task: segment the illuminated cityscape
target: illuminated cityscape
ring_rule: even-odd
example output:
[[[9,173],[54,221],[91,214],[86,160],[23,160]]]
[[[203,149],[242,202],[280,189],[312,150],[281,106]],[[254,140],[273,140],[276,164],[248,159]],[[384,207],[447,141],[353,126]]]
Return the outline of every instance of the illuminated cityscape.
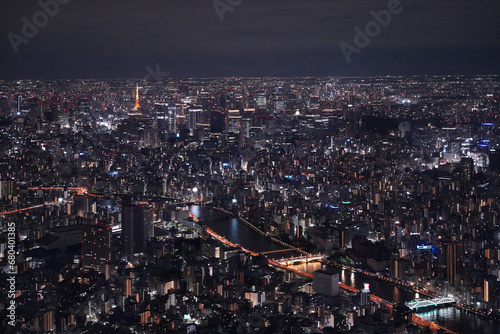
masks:
[[[1,2],[0,21],[0,333],[13,334],[165,334],[433,334],[500,334],[500,48],[499,1],[372,0],[368,1],[305,0],[147,0],[26,0]]]
[[[21,332],[152,332],[249,333],[253,332],[314,333],[357,333],[496,332],[499,323],[500,231],[498,220],[499,161],[498,76],[459,76],[383,77],[353,78],[237,78],[175,79],[137,84],[134,80],[25,80],[2,83],[1,118],[2,170],[0,182],[2,235],[0,246],[4,275],[15,271],[16,329]],[[8,231],[15,224],[15,260],[10,268]]]

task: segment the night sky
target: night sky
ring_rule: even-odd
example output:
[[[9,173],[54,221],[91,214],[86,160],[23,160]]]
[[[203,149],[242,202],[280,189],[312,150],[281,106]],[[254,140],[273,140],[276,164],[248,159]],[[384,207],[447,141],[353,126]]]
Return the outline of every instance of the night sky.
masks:
[[[347,62],[339,45],[344,42],[354,46],[355,27],[365,30],[366,24],[374,19],[370,12],[386,10],[392,0],[216,0],[231,10],[221,14],[216,11],[213,0],[64,0],[54,18],[41,13],[39,1],[25,0],[19,1],[3,0],[0,14],[1,56],[0,79],[40,78],[94,78],[145,77],[148,73],[147,68],[169,72],[171,77],[248,76],[331,76],[442,74],[500,74],[500,0],[401,0],[400,13],[391,14],[390,23],[376,31],[368,44],[351,55],[351,63]],[[28,38],[23,34],[23,16],[31,23],[37,18],[40,26],[36,35]],[[18,41],[16,53],[9,37]],[[40,0],[47,3],[57,0]]]

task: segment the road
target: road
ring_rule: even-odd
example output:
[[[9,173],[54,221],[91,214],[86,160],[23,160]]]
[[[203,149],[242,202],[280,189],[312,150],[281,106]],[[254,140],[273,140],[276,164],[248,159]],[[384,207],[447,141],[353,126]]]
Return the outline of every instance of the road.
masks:
[[[228,240],[224,237],[219,235],[209,228],[204,226],[208,234],[214,238],[227,245],[231,247],[234,247],[242,249],[245,252],[254,256],[258,256],[262,254],[243,248],[243,247]],[[437,331],[438,329],[442,329],[451,334],[456,334],[456,333],[433,322],[428,321],[420,317],[413,315],[412,319],[414,323],[422,327],[426,326],[430,327],[433,331]],[[293,272],[297,274],[305,277],[312,278],[313,274],[301,271],[291,268],[286,265],[282,264],[275,260],[268,258],[268,263],[272,266],[288,271]],[[386,308],[392,312],[393,308],[393,304],[390,302],[379,297],[375,295],[371,294],[370,296],[371,300],[380,305]],[[356,293],[360,290],[353,287],[346,285],[342,283],[338,283],[340,288]],[[192,213],[189,215],[196,221],[201,223],[197,217]],[[303,253],[310,254],[305,252]]]
[[[93,194],[88,192],[87,188],[81,187],[68,187],[67,190],[76,192],[65,199],[60,200],[37,205],[9,211],[0,212],[0,216],[4,216],[16,213],[27,211],[38,208],[49,206],[62,204],[72,200],[75,195],[86,195],[96,197],[102,197],[101,195]],[[27,189],[34,190],[59,190],[63,191],[66,188],[62,187],[31,187]]]

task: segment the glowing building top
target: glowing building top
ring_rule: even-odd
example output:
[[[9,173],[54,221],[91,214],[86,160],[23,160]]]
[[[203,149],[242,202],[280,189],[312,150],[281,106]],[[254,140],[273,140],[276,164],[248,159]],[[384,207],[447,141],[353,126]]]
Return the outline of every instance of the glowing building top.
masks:
[[[139,90],[138,83],[136,83],[136,99],[135,106],[133,110],[138,110],[140,108],[139,97]]]

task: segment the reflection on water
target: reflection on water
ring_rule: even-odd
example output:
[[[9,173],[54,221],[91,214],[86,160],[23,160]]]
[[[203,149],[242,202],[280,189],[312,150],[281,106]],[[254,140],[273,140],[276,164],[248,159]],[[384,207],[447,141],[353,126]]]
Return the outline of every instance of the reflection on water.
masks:
[[[238,238],[239,232],[239,227],[240,225],[237,219],[236,218],[232,218],[234,219],[231,219],[231,232],[230,236],[226,237],[230,240],[240,239]]]
[[[234,218],[228,217],[228,215],[219,211],[207,207],[191,206],[190,211],[199,218],[201,224],[204,224],[213,230],[218,234],[225,237],[232,242],[239,244],[245,248],[253,251],[260,252],[283,249],[284,248],[263,237],[243,223]]]
[[[288,266],[290,267],[297,270],[305,272],[311,273],[317,270],[324,269],[321,267],[323,267],[321,263],[319,262],[310,262],[312,263],[304,264],[306,263],[292,265]]]
[[[500,324],[494,322],[489,320],[482,320],[478,317],[464,311],[451,306],[449,306],[431,309],[422,309],[416,314],[425,319],[431,321],[435,321],[451,330],[461,334],[472,333],[489,333],[500,334]]]
[[[417,315],[429,321],[435,321],[453,331],[460,334],[481,333],[500,334],[500,324],[490,321],[482,320],[478,317],[470,313],[467,313],[454,307],[449,306],[435,309],[424,309],[423,312],[418,312]],[[415,299],[415,293],[399,288],[388,283],[347,270],[329,268],[335,271],[339,272],[339,278],[342,283],[361,289],[364,283],[369,283],[370,287],[370,291],[380,297],[393,302],[405,302]],[[312,262],[314,263],[295,265],[292,268],[310,273],[319,269],[326,269],[316,262]]]
[[[225,237],[231,241],[253,251],[261,252],[284,249],[263,237],[236,219],[229,217],[225,214],[209,208],[196,206],[191,206],[191,212],[201,219],[199,220],[219,234]],[[416,314],[429,321],[435,321],[460,334],[477,333],[500,334],[500,324],[487,320],[482,320],[473,314],[449,306],[436,309],[425,310]],[[311,273],[319,269],[331,269],[340,273],[340,279],[342,283],[360,289],[363,287],[363,283],[368,283],[370,286],[370,291],[380,297],[389,301],[396,302],[403,302],[415,299],[414,293],[394,286],[389,283],[346,270],[342,270],[334,268],[324,268],[320,262],[313,262],[306,264],[299,264],[291,267],[295,269]],[[290,257],[291,253],[276,253],[268,255],[270,257]]]
[[[190,212],[194,214],[197,217],[204,218],[199,216],[201,216],[200,213],[200,207],[198,206],[193,206],[190,208]]]

